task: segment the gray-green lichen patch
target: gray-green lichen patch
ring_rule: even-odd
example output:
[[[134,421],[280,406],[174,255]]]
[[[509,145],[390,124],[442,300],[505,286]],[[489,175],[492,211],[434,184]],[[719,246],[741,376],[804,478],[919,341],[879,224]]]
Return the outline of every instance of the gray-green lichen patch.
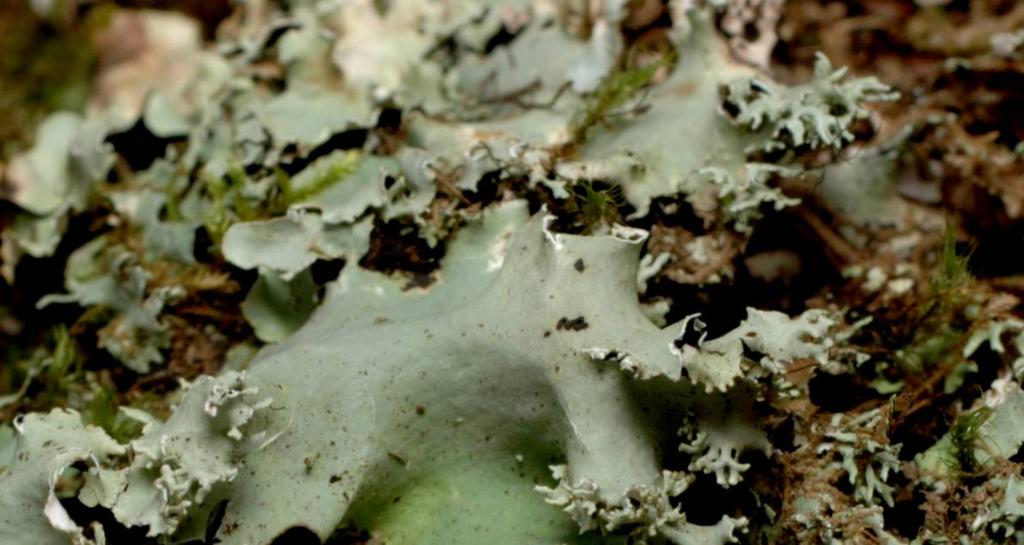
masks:
[[[368,245],[371,225],[367,219],[355,225],[332,225],[325,222],[318,210],[296,207],[283,217],[236,224],[225,233],[223,248],[225,256],[231,263],[244,269],[263,268],[273,272],[288,280],[311,265],[319,258],[355,258],[365,253]]]
[[[994,383],[989,403],[960,416],[963,420],[960,426],[954,424],[951,430],[926,451],[920,454],[915,461],[926,477],[939,479],[956,475],[964,470],[964,456],[968,457],[969,463],[983,469],[993,469],[998,462],[1014,456],[1024,444],[1024,431],[1019,424],[1024,416],[1024,393],[1017,384],[1004,380]],[[963,430],[964,422],[970,422],[971,429]]]
[[[618,502],[608,500],[594,481],[584,478],[573,483],[565,465],[551,466],[553,476],[559,481],[555,488],[540,486],[536,489],[546,496],[546,502],[559,507],[573,518],[583,531],[598,529],[614,531],[621,527],[635,527],[630,534],[635,543],[645,544],[658,536],[663,536],[675,543],[726,543],[735,541],[734,532],[745,525],[745,519],[723,518],[718,524],[711,526],[699,526],[686,523],[686,517],[677,506],[672,504],[670,499],[683,493],[692,481],[692,477],[682,473],[664,470],[655,484],[630,487]]]
[[[725,100],[736,108],[735,122],[752,131],[762,131],[769,136],[768,141],[760,145],[764,151],[805,147],[811,149],[825,148],[840,149],[853,141],[854,137],[850,129],[854,121],[868,117],[871,112],[863,104],[896,99],[897,95],[890,88],[873,77],[859,78],[844,82],[847,70],[843,68],[836,70],[823,54],[817,53],[813,80],[805,85],[787,88],[754,79],[738,80],[727,85]]]
[[[313,280],[311,271],[307,268],[290,279],[285,279],[271,271],[262,271],[241,305],[241,313],[253,327],[255,335],[264,342],[279,342],[295,331],[307,320],[319,302],[317,295],[318,288]]]
[[[17,422],[17,447],[14,461],[2,475],[4,494],[0,495],[0,537],[6,543],[66,543],[70,541],[84,543],[83,531],[69,516],[57,497],[55,489],[65,470],[74,463],[83,462],[93,470],[99,470],[113,458],[124,454],[126,449],[108,436],[102,429],[83,425],[77,413],[61,410],[55,410],[48,414],[30,414]]]
[[[778,181],[804,172],[789,156],[778,164],[760,162],[748,152],[779,137],[761,130],[759,122],[776,122],[791,135],[804,125],[834,132],[813,137],[837,148],[849,143],[849,124],[866,115],[865,104],[889,98],[882,86],[871,79],[846,79],[822,65],[814,82],[791,89],[774,84],[757,71],[732,61],[708,10],[676,5],[669,52],[651,64],[628,67],[622,27],[632,7],[621,1],[600,2],[590,15],[589,33],[573,29],[568,14],[545,2],[503,0],[486,5],[456,1],[434,4],[408,0],[381,10],[368,3],[300,2],[225,34],[218,52],[199,48],[197,30],[182,20],[143,13],[132,16],[153,46],[167,39],[170,50],[195,53],[191,59],[164,59],[180,80],[156,73],[142,60],[128,62],[103,78],[125,83],[107,95],[87,117],[60,112],[41,126],[35,148],[15,158],[3,173],[10,200],[25,210],[3,233],[3,275],[11,282],[20,255],[52,256],[70,215],[94,199],[112,207],[111,224],[141,235],[143,260],[194,264],[203,229],[231,265],[260,270],[287,281],[320,259],[357,261],[366,255],[374,221],[412,221],[419,237],[435,247],[451,234],[455,221],[437,222],[439,195],[464,197],[487,178],[510,183],[516,192],[538,191],[564,201],[579,184],[597,180],[618,186],[637,217],[647,214],[653,198],[670,197],[688,200],[707,222],[713,217],[746,234],[765,210],[792,206],[800,201],[779,189]],[[131,316],[104,345],[130,368],[143,371],[162,361],[161,354],[130,346],[130,332],[156,333],[155,351],[167,349],[158,329],[160,306],[153,300],[145,320]],[[116,155],[112,142],[121,142],[133,130],[146,131],[163,145],[123,183],[103,185]],[[376,126],[388,108],[402,108],[400,142],[387,144]],[[262,58],[281,64],[280,89],[258,76]],[[745,113],[735,120],[722,109],[725,88]],[[488,53],[481,49],[499,28],[513,34]],[[621,98],[607,87],[641,73]],[[362,132],[368,136],[336,150],[338,138]],[[617,97],[606,112],[596,106],[608,91]],[[281,337],[254,323],[262,338]],[[596,118],[581,130],[579,118]]]
[[[16,455],[8,470],[1,475],[6,492],[0,500],[0,535],[5,543],[72,544],[104,544],[102,524],[94,523],[86,530],[73,520],[54,491],[61,482],[63,496],[71,492],[86,506],[105,508],[123,525],[145,527],[149,536],[168,536],[176,532],[187,512],[202,502],[216,484],[232,481],[238,474],[237,459],[245,453],[263,448],[276,438],[268,429],[256,429],[254,422],[269,406],[272,399],[258,395],[258,390],[246,384],[244,374],[229,372],[220,378],[201,377],[188,391],[174,415],[165,424],[148,419],[143,436],[123,446],[98,428],[84,425],[76,411],[55,410],[47,414],[31,414],[18,421]],[[77,486],[63,482],[68,471],[79,472],[80,482]]]
[[[114,317],[98,332],[98,345],[130,368],[141,373],[148,372],[150,366],[163,360],[160,350],[168,345],[167,325],[160,321],[160,313],[165,305],[183,296],[184,289],[177,286],[166,286],[147,291],[147,285],[150,275],[139,263],[137,257],[125,247],[110,242],[102,235],[76,250],[68,260],[66,275],[67,294],[52,294],[38,301],[40,306],[56,303],[76,303],[83,306],[94,306],[113,313]]]
[[[755,81],[767,80],[753,69],[731,61],[727,47],[712,30],[705,11],[688,12],[693,29],[677,46],[679,59],[670,76],[642,96],[642,108],[612,125],[614,130],[600,131],[580,149],[580,160],[562,162],[556,167],[559,174],[570,179],[583,178],[613,180],[622,185],[625,196],[640,217],[646,214],[652,198],[683,193],[698,210],[707,208],[707,194],[714,194],[728,221],[741,230],[749,230],[750,219],[757,219],[759,206],[767,201],[777,209],[798,203],[767,184],[770,177],[793,177],[804,170],[797,164],[786,163],[799,148],[827,146],[839,149],[852,142],[851,122],[869,115],[865,104],[894,98],[886,86],[868,77],[842,82],[845,70],[833,71],[825,58],[820,58],[814,82],[791,88],[766,83],[755,86]],[[763,150],[792,150],[787,159],[774,164],[758,164],[755,157]],[[726,113],[726,106],[739,108],[735,119]]]
[[[647,319],[637,301],[636,274],[643,231],[615,229],[613,235],[585,237],[552,232],[542,215],[528,221],[525,203],[513,200],[489,211],[458,233],[432,286],[408,291],[398,279],[356,267],[346,268],[312,316],[295,332],[264,351],[249,366],[245,377],[233,372],[192,385],[167,424],[152,424],[131,445],[109,447],[135,453],[129,465],[106,464],[82,491],[92,504],[109,507],[120,522],[180,540],[202,535],[211,509],[227,502],[218,537],[222,543],[267,543],[287,528],[303,525],[324,538],[345,521],[372,527],[391,543],[520,542],[527,540],[569,540],[577,531],[531,491],[535,483],[548,481],[545,468],[552,459],[565,460],[557,471],[561,485],[544,489],[550,503],[573,512],[581,530],[638,528],[645,539],[659,535],[675,543],[727,543],[739,521],[725,516],[713,527],[694,526],[671,500],[692,477],[662,470],[656,428],[644,418],[633,377],[664,376],[677,383],[673,404],[703,415],[688,449],[701,455],[691,469],[719,473],[722,485],[735,484],[743,468],[733,458],[747,449],[765,449],[763,434],[742,417],[744,404],[716,401],[705,379],[728,360],[736,375],[715,383],[722,390],[740,378],[740,367],[774,369],[790,358],[823,357],[821,336],[831,322],[811,315],[792,321],[783,315],[751,311],[750,323],[683,356],[674,344],[680,325],[658,328]],[[625,373],[595,360],[594,345],[612,345],[646,372]],[[765,361],[744,363],[742,352],[709,348],[742,342],[764,354]],[[31,467],[17,462],[3,480],[18,479]],[[750,328],[761,322],[765,341],[749,336]],[[438,518],[422,516],[429,504],[440,510]],[[507,513],[507,518],[495,523],[491,508]]]
[[[114,161],[114,157],[109,145],[104,142],[107,128],[106,122],[100,119],[83,119],[80,115],[68,112],[60,112],[49,116],[37,129],[35,142],[32,148],[14,157],[4,169],[0,164],[0,196],[20,207],[23,211],[15,216],[12,226],[1,233],[3,263],[0,272],[9,283],[13,282],[15,266],[22,255],[45,257],[55,252],[66,224],[66,215],[71,211],[83,211],[91,191],[91,187],[105,178]]]
[[[105,176],[107,170],[111,167],[113,159],[108,146],[104,145],[103,139],[105,127],[94,120],[86,121],[76,114],[61,112],[50,117],[38,127],[34,148],[14,158],[3,174],[6,185],[4,197],[30,213],[42,216],[53,214],[63,207],[83,207],[88,186]]]
[[[224,524],[240,526],[225,542],[265,541],[284,528],[301,524],[325,536],[346,517],[346,506],[375,520],[378,531],[402,542],[411,538],[408,525],[421,528],[420,542],[442,540],[445,529],[415,518],[399,519],[387,513],[388,494],[415,493],[417,480],[459,482],[458,473],[483,471],[504,482],[511,477],[489,463],[514,468],[515,454],[523,456],[526,467],[542,467],[545,456],[565,456],[574,473],[599,481],[613,502],[630,486],[652,483],[659,471],[652,447],[627,409],[630,399],[621,374],[602,372],[581,351],[596,338],[619,338],[640,353],[646,339],[665,362],[676,360],[668,349],[672,331],[659,332],[638,310],[635,291],[636,242],[616,238],[590,239],[544,232],[539,218],[525,226],[525,206],[515,201],[485,215],[482,224],[464,228],[450,248],[436,283],[424,290],[403,291],[401,283],[374,272],[347,268],[304,328],[263,354],[250,368],[251,378],[284,387],[297,414],[320,413],[331,434],[291,429],[276,443],[246,462],[257,476],[237,481],[229,492]],[[580,280],[573,264],[578,258],[594,264],[585,271],[588,281],[611,287],[600,302],[571,297]],[[317,460],[306,478],[281,479],[279,471],[292,471],[281,458],[290,449]],[[316,509],[280,507],[279,498],[306,496],[312,493],[335,499]],[[602,442],[612,436],[628,437],[632,445],[601,456]],[[557,328],[560,319],[583,317],[587,328]],[[491,528],[491,539],[511,540],[512,527]],[[243,523],[258,512],[266,523],[265,531]],[[510,479],[513,490],[531,486],[530,480]],[[434,498],[453,507],[463,504],[454,496]],[[375,392],[366,406],[361,392]],[[600,309],[618,308],[614,318]]]
[[[731,58],[710,10],[674,1],[664,56],[635,63],[622,28],[636,2],[591,2],[583,25],[574,11],[545,1],[499,0],[491,2],[398,0],[394,2],[290,2],[279,12],[250,7],[214,50],[195,54],[180,81],[144,85],[94,118],[59,114],[43,125],[35,148],[14,160],[5,173],[11,200],[24,211],[3,233],[4,258],[53,255],[70,215],[91,198],[109,209],[108,231],[74,250],[66,268],[65,291],[40,302],[76,303],[106,320],[97,332],[99,345],[133,371],[144,375],[163,363],[172,337],[164,312],[190,293],[156,273],[210,263],[250,271],[254,280],[239,309],[259,340],[273,344],[218,378],[203,376],[188,388],[167,423],[126,411],[147,424],[141,437],[121,445],[68,410],[26,416],[13,440],[0,429],[0,488],[19,488],[3,505],[0,537],[40,544],[103,542],[103,527],[72,520],[52,492],[66,471],[81,472],[61,493],[169,544],[215,535],[222,545],[268,544],[287,529],[304,526],[323,539],[344,524],[371,529],[390,545],[637,542],[717,545],[737,540],[748,513],[725,510],[690,521],[687,487],[705,475],[722,489],[742,483],[753,453],[774,454],[756,405],[786,389],[794,363],[832,368],[834,313],[811,309],[797,316],[750,308],[738,326],[711,339],[697,314],[668,325],[669,303],[637,301],[679,252],[640,257],[648,232],[618,224],[620,206],[641,220],[658,200],[690,203],[709,231],[704,240],[748,238],[763,213],[799,204],[779,182],[809,173],[801,161],[813,150],[839,151],[853,141],[852,124],[869,116],[865,104],[891,99],[888,89],[871,78],[847,78],[821,57],[813,81],[789,89]],[[891,505],[897,446],[861,441],[877,415],[868,423],[838,419],[822,432],[831,469],[853,487],[856,510],[884,537],[878,504]],[[367,263],[385,227],[445,254],[429,285],[412,285]],[[525,195],[556,210],[597,181],[621,191],[624,201],[576,234],[558,232],[563,218],[542,211],[530,220]],[[161,142],[154,155],[115,170],[108,185],[114,142],[127,137],[129,126]],[[321,290],[313,275],[317,261],[345,262],[340,277]],[[801,511],[814,531],[832,506],[816,504]],[[858,182],[858,169],[835,176],[841,189]],[[500,186],[480,207],[472,200]],[[1003,330],[988,336],[994,349]]]

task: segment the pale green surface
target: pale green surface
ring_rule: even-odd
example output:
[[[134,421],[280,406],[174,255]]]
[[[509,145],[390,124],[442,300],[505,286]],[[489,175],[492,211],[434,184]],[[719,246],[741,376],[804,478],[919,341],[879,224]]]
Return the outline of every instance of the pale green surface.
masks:
[[[308,268],[289,280],[284,280],[273,272],[262,271],[241,306],[242,314],[252,326],[257,337],[264,342],[279,342],[295,331],[306,321],[317,305],[317,287]]]
[[[657,328],[637,302],[638,262],[646,232],[610,226],[595,237],[555,233],[544,211],[529,219],[525,202],[499,195],[498,205],[449,217],[459,228],[431,224],[430,207],[439,189],[473,191],[486,173],[547,189],[560,200],[579,179],[622,184],[627,201],[643,216],[657,196],[682,196],[742,232],[758,219],[761,207],[795,204],[772,185],[774,176],[798,173],[790,167],[753,163],[747,153],[779,137],[754,122],[729,120],[721,111],[720,86],[749,80],[758,74],[730,62],[706,11],[678,12],[672,34],[680,56],[672,72],[629,105],[647,109],[615,113],[567,158],[572,121],[587,105],[586,96],[612,69],[625,2],[604,2],[597,31],[587,43],[563,30],[558,14],[543,2],[500,1],[487,11],[475,2],[399,0],[382,12],[367,3],[324,4],[300,1],[292,14],[306,26],[285,32],[276,53],[285,65],[287,85],[282,93],[267,92],[243,75],[264,52],[264,29],[245,29],[230,60],[210,53],[189,91],[153,95],[141,116],[160,135],[189,135],[180,157],[174,149],[116,192],[99,192],[160,254],[188,264],[196,228],[206,225],[229,263],[261,274],[242,309],[260,339],[272,342],[239,373],[197,380],[167,423],[153,423],[129,447],[136,456],[104,463],[79,494],[83,502],[109,508],[117,519],[178,543],[205,534],[209,514],[223,499],[228,502],[219,538],[224,545],[265,544],[286,529],[303,525],[323,537],[347,522],[380,532],[389,544],[508,544],[596,542],[599,531],[628,530],[681,545],[726,543],[743,520],[724,517],[712,527],[693,526],[671,501],[693,480],[690,472],[663,472],[662,457],[681,444],[674,432],[684,422],[696,423],[681,440],[694,459],[687,471],[712,473],[721,487],[736,485],[748,466],[738,461],[743,451],[770,449],[749,404],[751,380],[774,380],[798,357],[827,364],[831,318],[812,311],[796,318],[749,308],[746,322],[721,337],[678,347],[672,342],[696,319]],[[103,236],[78,249],[69,261],[68,294],[49,299],[111,308],[118,316],[100,332],[101,343],[133,370],[148,372],[166,341],[159,311],[176,294],[146,289],[146,271]],[[343,130],[371,127],[382,104],[404,106],[404,144],[387,159],[361,150],[356,169],[330,170],[349,153],[335,150],[290,178],[296,190],[319,185],[325,173],[346,174],[289,206],[284,216],[255,218],[242,212],[279,204],[275,176],[245,174],[305,155]],[[406,279],[359,268],[375,221],[408,220],[430,245],[446,241],[445,259],[429,287],[410,287]],[[33,501],[17,505],[18,520],[0,521],[0,533],[40,536],[31,545],[66,542],[40,515],[48,484],[37,469],[48,457],[34,455],[1,477],[0,486],[19,485]],[[858,104],[874,98],[822,71],[812,84],[749,107],[793,134],[803,124],[782,111],[809,89]],[[344,259],[347,265],[313,314],[309,267],[318,259]],[[45,172],[47,192],[22,206],[64,217],[57,192],[83,197],[59,171]],[[17,230],[24,247],[45,255],[63,227],[60,221]],[[521,18],[523,36],[486,57],[477,51],[505,18]],[[69,161],[70,121],[36,153],[57,167]],[[57,433],[78,457],[88,457],[76,430]],[[57,416],[36,416],[22,437],[31,441]],[[447,37],[457,46],[450,62],[428,52]],[[101,172],[105,155],[92,148],[89,172]],[[829,132],[816,138],[836,148],[846,140]],[[744,348],[764,354],[758,363],[743,357]]]

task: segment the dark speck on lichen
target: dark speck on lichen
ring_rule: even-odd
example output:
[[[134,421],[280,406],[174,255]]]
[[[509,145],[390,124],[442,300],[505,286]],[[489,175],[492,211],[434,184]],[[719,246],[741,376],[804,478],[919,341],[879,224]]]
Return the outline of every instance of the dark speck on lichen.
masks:
[[[556,325],[556,330],[579,331],[589,328],[589,325],[583,316],[579,316],[571,319],[567,317],[560,318]]]
[[[387,456],[396,462],[404,466],[407,465],[407,460],[399,454],[388,451]]]

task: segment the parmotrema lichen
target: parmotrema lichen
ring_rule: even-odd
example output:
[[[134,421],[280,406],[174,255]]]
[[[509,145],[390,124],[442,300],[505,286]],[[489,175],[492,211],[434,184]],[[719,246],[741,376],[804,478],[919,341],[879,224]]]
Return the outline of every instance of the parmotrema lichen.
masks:
[[[1024,117],[1024,6],[1007,1],[585,0],[226,0],[167,2],[9,0],[0,17],[0,184],[0,545],[519,545],[1024,544]]]

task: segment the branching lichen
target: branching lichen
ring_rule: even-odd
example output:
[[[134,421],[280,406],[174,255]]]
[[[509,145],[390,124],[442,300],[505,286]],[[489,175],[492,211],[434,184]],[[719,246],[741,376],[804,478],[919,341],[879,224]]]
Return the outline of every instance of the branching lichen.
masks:
[[[847,68],[834,69],[827,57],[819,53],[816,58],[813,81],[805,85],[791,88],[781,88],[757,79],[739,80],[727,85],[724,92],[726,103],[736,109],[735,122],[751,131],[768,131],[771,139],[761,147],[765,152],[791,148],[830,148],[837,151],[853,141],[852,123],[869,115],[870,111],[865,107],[866,103],[894,100],[898,95],[874,77],[858,78],[848,81],[843,81],[847,73]]]

